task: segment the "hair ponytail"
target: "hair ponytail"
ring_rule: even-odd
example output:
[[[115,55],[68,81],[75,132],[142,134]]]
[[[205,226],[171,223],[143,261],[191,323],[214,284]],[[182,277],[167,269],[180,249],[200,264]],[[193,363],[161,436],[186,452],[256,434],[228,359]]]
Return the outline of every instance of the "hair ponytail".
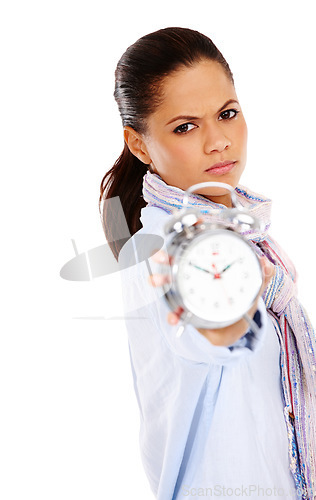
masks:
[[[104,206],[103,214],[101,216],[104,232],[115,258],[118,259],[118,255],[122,247],[127,240],[123,238],[118,240],[114,238],[114,223],[115,225],[115,235],[119,233],[119,227],[124,227],[126,221],[131,235],[137,232],[142,226],[140,220],[140,213],[142,208],[147,205],[142,196],[142,181],[148,167],[131,153],[126,143],[125,143],[123,151],[111,169],[106,173],[101,182],[99,204],[99,209],[101,214],[101,204],[102,200],[108,199],[119,196],[125,217],[123,221],[119,220],[122,214],[113,212],[113,206],[109,203]]]

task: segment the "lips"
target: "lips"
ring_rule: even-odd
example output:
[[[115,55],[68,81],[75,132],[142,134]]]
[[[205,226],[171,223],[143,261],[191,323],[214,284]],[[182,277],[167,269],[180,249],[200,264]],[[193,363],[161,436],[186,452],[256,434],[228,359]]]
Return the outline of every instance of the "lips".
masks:
[[[233,160],[229,160],[221,162],[220,162],[213,165],[208,169],[205,171],[212,174],[216,174],[220,175],[230,171],[231,170],[232,170],[237,162]]]

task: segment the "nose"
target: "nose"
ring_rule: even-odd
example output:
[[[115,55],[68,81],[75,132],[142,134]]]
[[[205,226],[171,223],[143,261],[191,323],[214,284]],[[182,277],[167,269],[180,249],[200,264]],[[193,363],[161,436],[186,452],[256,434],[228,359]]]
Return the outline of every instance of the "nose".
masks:
[[[208,126],[205,132],[204,141],[204,150],[206,154],[210,154],[213,152],[218,152],[220,153],[227,149],[231,146],[231,140],[227,136],[222,128],[221,124],[213,124],[212,126]]]

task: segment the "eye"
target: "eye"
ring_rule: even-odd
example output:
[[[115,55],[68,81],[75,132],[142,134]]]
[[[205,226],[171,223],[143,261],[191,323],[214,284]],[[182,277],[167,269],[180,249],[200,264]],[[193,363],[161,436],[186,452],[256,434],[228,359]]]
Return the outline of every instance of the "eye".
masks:
[[[230,109],[223,111],[220,115],[219,119],[225,120],[229,120],[235,118],[240,111],[239,111],[235,109]]]
[[[179,125],[174,131],[174,133],[179,134],[183,134],[187,133],[192,130],[196,127],[194,124],[190,123],[186,123]]]

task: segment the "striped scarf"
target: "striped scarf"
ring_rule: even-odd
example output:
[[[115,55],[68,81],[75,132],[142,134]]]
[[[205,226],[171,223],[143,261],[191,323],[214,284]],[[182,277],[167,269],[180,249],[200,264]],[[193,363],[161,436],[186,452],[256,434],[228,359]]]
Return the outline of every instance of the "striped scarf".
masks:
[[[270,225],[271,201],[239,184],[235,190],[238,200],[242,206],[247,208],[250,213],[264,222],[264,231],[254,233],[250,231],[242,233],[254,247],[259,256],[264,255],[275,265],[275,274],[262,295],[279,339],[281,379],[285,404],[284,415],[287,426],[289,445],[290,466],[295,482],[297,490],[304,500],[316,500],[316,340],[314,331],[306,312],[298,300],[297,295],[295,267],[289,258],[272,237],[268,233]],[[143,180],[143,197],[149,206],[158,207],[171,214],[183,207],[184,190],[168,185],[158,175],[147,172]],[[205,220],[221,221],[221,211],[227,207],[217,204],[198,194],[190,194],[188,206],[199,208]]]

